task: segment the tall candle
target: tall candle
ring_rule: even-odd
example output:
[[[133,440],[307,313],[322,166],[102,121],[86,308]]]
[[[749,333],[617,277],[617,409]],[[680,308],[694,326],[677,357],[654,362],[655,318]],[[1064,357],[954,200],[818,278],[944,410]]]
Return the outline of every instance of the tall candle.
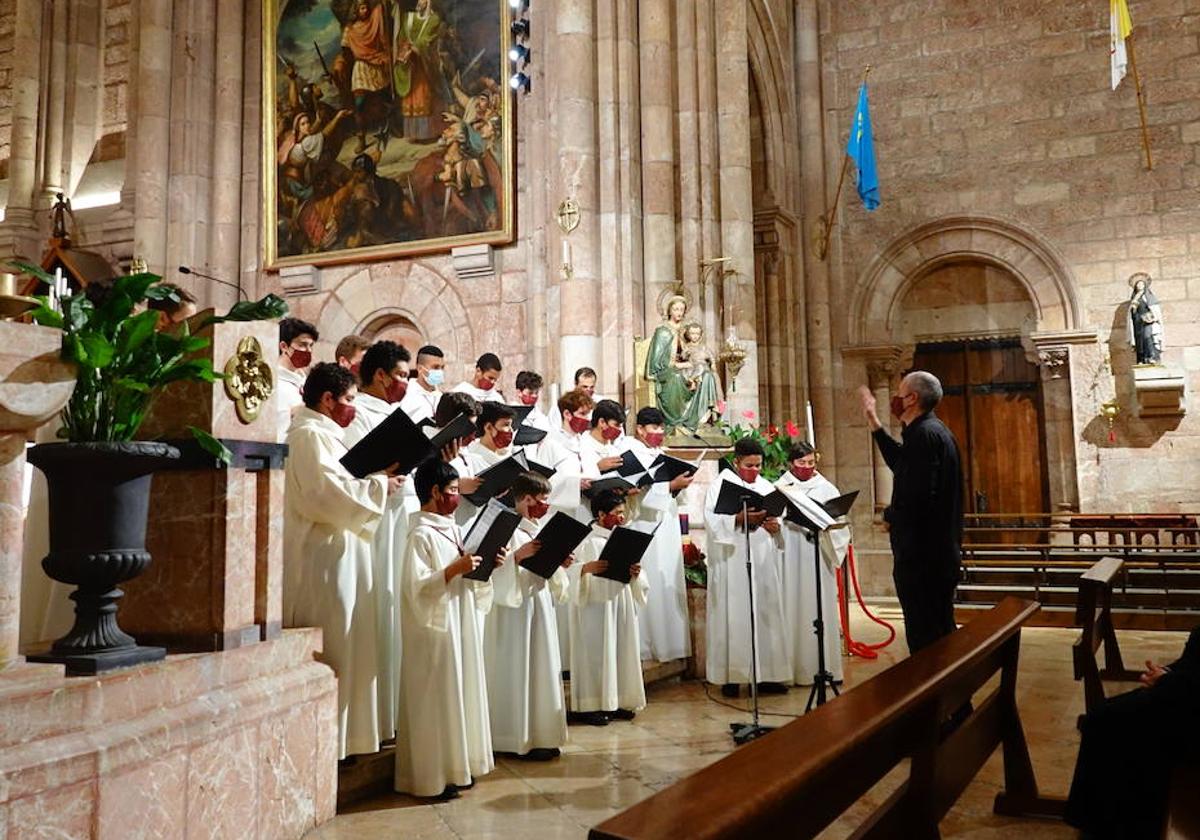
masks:
[[[808,434],[808,442],[816,449],[815,429],[812,405],[811,401],[806,401],[806,422]]]
[[[12,273],[4,273],[0,275],[0,296],[13,296],[16,294],[15,277]]]

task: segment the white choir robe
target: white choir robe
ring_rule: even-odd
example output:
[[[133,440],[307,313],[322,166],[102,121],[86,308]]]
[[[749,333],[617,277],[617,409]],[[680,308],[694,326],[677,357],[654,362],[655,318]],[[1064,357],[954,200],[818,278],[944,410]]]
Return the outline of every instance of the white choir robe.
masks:
[[[277,440],[282,443],[288,434],[293,416],[303,405],[303,387],[307,375],[306,371],[297,372],[286,368],[281,363],[276,368],[278,425]]]
[[[397,732],[394,786],[397,791],[425,797],[440,795],[448,785],[465,786],[494,769],[483,646],[484,617],[492,604],[492,585],[458,576],[446,584],[444,570],[460,556],[461,533],[451,518],[424,511],[414,515],[404,560],[401,590],[404,651]]]
[[[523,425],[544,431],[549,433],[552,428],[549,417],[535,404],[525,418]],[[517,408],[525,407],[523,403],[518,402],[509,404]]]
[[[402,647],[400,635],[400,568],[408,533],[409,517],[420,509],[411,473],[399,490],[388,497],[380,524],[375,531],[372,544],[373,571],[379,628],[378,652],[380,657],[379,702],[381,737],[385,740],[394,736],[396,709],[399,697],[399,678]],[[398,404],[390,403],[361,391],[355,400],[356,412],[354,420],[344,431],[344,440],[347,448],[353,447],[398,408]]]
[[[817,617],[815,552],[818,542],[821,549],[821,587],[826,667],[836,680],[842,680],[844,671],[841,652],[839,607],[837,596],[837,573],[844,560],[850,540],[849,528],[841,528],[821,532],[815,543],[809,539],[806,530],[784,520],[783,527],[785,551],[783,570],[784,607],[792,642],[794,670],[794,678],[797,683],[810,684],[818,669],[818,651],[813,623]],[[810,480],[802,481],[788,471],[776,482],[777,486],[798,489],[817,502],[825,502],[838,497],[840,493],[834,485],[818,473]]]
[[[329,418],[306,407],[297,411],[287,438],[289,450],[285,471],[284,572],[284,620],[287,627],[321,627],[324,635],[321,659],[332,667],[338,678],[339,731],[339,756],[377,752],[383,735],[380,729],[379,686],[380,661],[378,607],[371,543],[386,506],[388,482],[381,474],[356,479],[338,461],[346,453],[342,428]]]
[[[746,564],[746,535],[734,525],[734,515],[716,515],[714,510],[723,481],[766,495],[775,490],[771,484],[760,476],[751,486],[731,471],[723,471],[710,487],[705,500],[705,525],[707,544],[708,590],[706,638],[707,642],[706,679],[713,684],[750,684],[752,677],[750,611]],[[792,654],[782,595],[782,532],[775,536],[760,527],[750,532],[750,548],[754,585],[755,624],[759,682],[791,683],[793,679]]]
[[[493,401],[498,402],[504,402],[503,395],[494,387],[488,390],[476,387],[471,381],[462,381],[451,389],[452,392],[466,393],[480,403]]]
[[[678,504],[670,491],[668,482],[657,482],[627,501],[627,514],[629,521],[659,526],[643,559],[641,573],[653,594],[645,608],[639,611],[642,659],[666,662],[691,656],[690,622]],[[648,447],[634,436],[625,437],[625,449],[632,452],[646,468],[661,454],[662,450]]]
[[[493,747],[498,752],[524,754],[535,748],[560,748],[567,739],[566,709],[561,676],[562,662],[559,653],[554,605],[565,602],[570,594],[567,570],[560,568],[547,580],[523,568],[513,560],[496,569],[492,576],[494,603],[486,623],[484,642]],[[508,546],[510,555],[534,538],[539,528],[538,523],[523,519]]]
[[[468,478],[475,477],[485,467],[478,459],[464,448],[450,464],[457,472],[460,478]],[[465,533],[468,529],[480,510],[463,496],[454,515],[455,522]]]
[[[599,558],[612,531],[593,525],[593,531],[576,552],[576,561],[569,570],[572,589],[570,604],[571,635],[570,639],[571,707],[573,712],[614,711],[618,709],[638,711],[646,704],[641,664],[638,612],[646,606],[648,587],[643,573],[626,584],[582,572],[583,565]]]
[[[400,402],[400,408],[417,424],[424,420],[432,420],[435,414],[437,406],[442,396],[442,392],[438,388],[428,392],[417,379],[411,379],[404,397]]]

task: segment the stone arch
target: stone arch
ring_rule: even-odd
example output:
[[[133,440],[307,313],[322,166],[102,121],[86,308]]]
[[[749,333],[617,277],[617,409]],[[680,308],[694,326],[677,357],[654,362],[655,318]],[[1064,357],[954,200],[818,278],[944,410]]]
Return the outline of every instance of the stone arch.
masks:
[[[435,344],[443,349],[449,362],[463,363],[470,355],[474,342],[467,311],[457,290],[433,263],[421,261],[400,261],[366,266],[351,273],[335,286],[319,313],[322,329],[337,335],[377,332],[381,323],[399,320],[407,321],[420,333],[425,343]]]
[[[747,37],[750,84],[754,86],[761,103],[762,131],[767,161],[768,189],[778,204],[791,212],[797,205],[798,197],[795,193],[796,178],[791,177],[798,163],[797,127],[793,105],[792,89],[783,57],[788,54],[786,30],[781,30],[764,0],[752,0],[747,17]]]
[[[1017,224],[1000,218],[973,215],[942,218],[916,227],[897,238],[871,262],[857,286],[850,310],[849,336],[851,345],[887,344],[893,334],[901,302],[910,287],[933,268],[954,260],[972,260],[992,264],[1009,272],[1024,286],[1034,304],[1037,331],[1066,331],[1078,329],[1081,320],[1075,282],[1066,262],[1048,242]]]

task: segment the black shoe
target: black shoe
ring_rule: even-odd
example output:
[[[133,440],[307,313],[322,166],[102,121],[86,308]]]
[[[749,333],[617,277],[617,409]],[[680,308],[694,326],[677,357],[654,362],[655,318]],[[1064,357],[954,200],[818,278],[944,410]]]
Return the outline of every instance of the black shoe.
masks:
[[[473,778],[470,783],[462,785],[455,785],[459,791],[472,789],[475,785],[475,781]]]
[[[788,690],[787,686],[778,682],[763,682],[758,684],[757,689],[759,694],[772,695],[779,695],[786,694]]]
[[[604,712],[596,711],[591,712],[569,712],[567,716],[567,720],[569,724],[576,724],[596,726],[607,726],[609,722],[609,717]]]
[[[449,801],[460,797],[459,787],[453,784],[450,784],[445,787],[441,794],[429,798],[439,801]]]
[[[739,697],[739,686],[736,684],[729,683],[731,684],[724,684],[721,689],[722,696],[726,698],[735,699]]]
[[[524,754],[518,756],[519,759],[530,761],[548,761],[560,757],[560,750],[557,748],[535,748]]]
[[[339,768],[346,768],[354,766],[357,762],[357,755],[351,755],[339,760],[338,763]]]
[[[617,710],[605,713],[609,719],[620,721],[631,721],[635,718],[636,714],[633,710],[618,709]]]

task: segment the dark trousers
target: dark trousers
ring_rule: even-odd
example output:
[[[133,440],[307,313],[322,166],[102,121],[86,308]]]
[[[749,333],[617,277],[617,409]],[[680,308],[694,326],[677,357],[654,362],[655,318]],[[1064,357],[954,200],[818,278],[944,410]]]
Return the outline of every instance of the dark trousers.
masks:
[[[907,556],[893,544],[895,559],[893,578],[904,618],[906,638],[910,655],[956,630],[953,603],[957,579],[941,563],[932,564],[929,557]]]

